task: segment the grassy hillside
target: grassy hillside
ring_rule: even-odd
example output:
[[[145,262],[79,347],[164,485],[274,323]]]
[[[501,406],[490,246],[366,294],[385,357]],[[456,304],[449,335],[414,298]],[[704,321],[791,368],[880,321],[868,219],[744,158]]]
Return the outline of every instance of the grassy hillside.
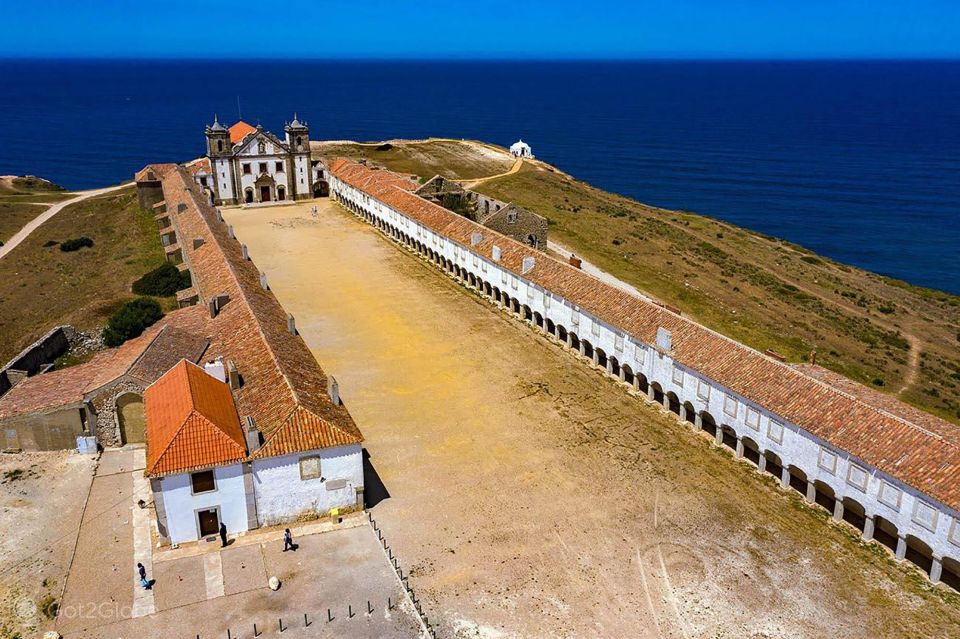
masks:
[[[32,176],[0,176],[0,202],[9,203],[24,203],[28,202],[41,203],[51,203],[70,198],[73,194],[65,190],[60,186],[46,180]]]
[[[479,183],[476,190],[503,200],[516,202],[548,218],[551,238],[600,267],[714,329],[758,349],[778,351],[792,362],[807,361],[811,351],[817,350],[817,363],[960,424],[960,298],[942,292],[916,287],[816,255],[803,247],[700,215],[655,208],[590,186],[540,162],[526,163],[519,172]],[[418,145],[414,153],[396,148],[379,154],[367,146],[338,145],[321,151],[349,157],[368,157],[393,169],[429,177],[438,172],[449,177],[476,178],[488,164],[489,146],[478,149],[470,143],[449,142],[442,149],[442,156],[418,163],[420,157],[431,154],[433,145]],[[458,156],[454,170],[435,170],[451,154]],[[503,150],[503,160],[487,174],[502,173],[512,160]]]
[[[384,165],[395,171],[416,174],[425,179],[441,174],[456,179],[473,179],[505,172],[513,165],[512,158],[496,147],[475,143],[467,144],[454,140],[437,140],[426,142],[396,143],[335,143],[312,142],[311,146],[314,156],[365,158]],[[468,149],[470,153],[464,153],[464,149]]]
[[[134,187],[130,187],[69,206],[39,228],[12,252],[0,261],[0,361],[4,362],[56,325],[68,323],[83,329],[92,329],[102,326],[109,315],[125,301],[135,296],[129,291],[133,281],[165,260],[155,224],[150,214],[139,211]],[[62,252],[56,243],[82,236],[92,238],[94,246],[73,252]]]
[[[6,242],[28,222],[43,212],[47,207],[42,204],[19,202],[0,201],[0,245]]]

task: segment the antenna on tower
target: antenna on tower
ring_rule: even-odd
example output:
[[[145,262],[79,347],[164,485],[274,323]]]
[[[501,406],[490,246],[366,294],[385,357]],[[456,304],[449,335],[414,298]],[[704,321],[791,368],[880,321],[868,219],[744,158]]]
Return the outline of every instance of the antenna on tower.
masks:
[[[238,94],[237,96],[237,100],[238,116],[238,120],[242,120],[242,116],[240,104],[240,99]]]

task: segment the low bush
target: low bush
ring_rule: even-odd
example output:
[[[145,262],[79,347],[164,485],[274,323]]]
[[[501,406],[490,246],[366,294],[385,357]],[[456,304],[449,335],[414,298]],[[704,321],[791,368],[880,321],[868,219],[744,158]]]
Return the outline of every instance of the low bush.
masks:
[[[144,330],[164,316],[162,310],[157,300],[147,297],[139,297],[123,305],[109,318],[108,323],[103,335],[105,344],[110,347],[116,347],[128,340],[142,334]]]
[[[60,246],[60,250],[64,252],[70,252],[78,250],[85,247],[92,247],[94,244],[93,240],[89,237],[83,236],[83,237],[66,240]]]
[[[60,242],[56,240],[47,240],[43,245],[44,248],[48,248],[60,244]]]
[[[174,295],[177,291],[190,287],[192,282],[189,271],[180,271],[174,264],[166,263],[165,264],[149,272],[134,282],[132,286],[133,292],[139,295],[151,295],[164,297]]]

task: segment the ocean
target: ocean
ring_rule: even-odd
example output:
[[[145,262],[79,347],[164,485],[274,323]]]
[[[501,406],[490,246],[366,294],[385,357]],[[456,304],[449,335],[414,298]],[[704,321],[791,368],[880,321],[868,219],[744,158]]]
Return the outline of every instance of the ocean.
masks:
[[[0,60],[0,124],[0,174],[37,174],[75,190],[125,181],[147,162],[184,161],[204,153],[203,127],[218,113],[223,121],[245,120],[278,132],[295,111],[309,123],[313,139],[474,138],[507,145],[523,137],[537,156],[594,185],[653,205],[702,213],[794,242],[835,259],[913,283],[960,293],[960,62],[463,62],[195,61],[38,61]]]

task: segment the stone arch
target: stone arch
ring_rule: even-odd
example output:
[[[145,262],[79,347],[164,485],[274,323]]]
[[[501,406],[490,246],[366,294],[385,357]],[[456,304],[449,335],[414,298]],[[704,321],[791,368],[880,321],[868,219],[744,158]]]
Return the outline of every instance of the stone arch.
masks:
[[[662,405],[664,404],[664,393],[661,386],[658,382],[651,382],[649,386],[651,393],[651,398],[656,402]]]
[[[485,294],[489,297],[492,297],[493,293],[493,288],[489,282],[484,282],[484,290]]]
[[[512,302],[512,309],[515,314],[520,315],[521,313],[521,306],[519,300],[513,297]]]
[[[607,370],[608,364],[608,359],[607,355],[603,349],[597,346],[594,350],[595,355],[594,362],[599,366],[605,370]]]
[[[757,442],[749,437],[745,436],[741,438],[743,457],[756,466],[760,467],[760,459],[761,455],[760,448]]]
[[[313,190],[313,197],[317,198],[322,197],[327,197],[330,191],[329,187],[329,183],[325,180],[319,180],[314,182],[312,190]]]
[[[683,405],[682,415],[683,419],[691,424],[696,425],[696,409],[690,401],[685,401]]]
[[[895,553],[897,548],[899,531],[897,526],[892,522],[876,514],[874,519],[875,523],[873,539],[890,550]]]
[[[546,326],[546,332],[551,335],[556,336],[556,324],[551,319],[547,318],[545,326]]]
[[[629,364],[621,364],[621,379],[626,383],[635,388],[636,382],[636,377],[633,372],[633,371]]]
[[[568,337],[569,333],[567,329],[564,325],[556,324],[556,335],[558,339],[565,343],[568,341]]]
[[[917,566],[929,575],[933,562],[933,553],[931,547],[918,537],[909,534],[905,536],[906,544],[906,550],[905,559]]]
[[[569,335],[569,339],[570,347],[574,350],[578,352],[582,351],[582,344],[576,332],[570,331],[568,335]]]
[[[116,401],[116,416],[121,445],[132,443],[145,443],[145,419],[143,398],[140,393],[132,392],[127,392],[120,395]]]
[[[594,358],[594,348],[592,344],[586,339],[581,339],[581,350],[582,354],[592,361]]]
[[[864,506],[856,500],[848,496],[842,497],[843,511],[842,519],[857,529],[862,533],[866,522],[866,514]]]
[[[247,187],[244,191],[244,202],[249,204],[254,202],[254,192],[252,187]]]
[[[545,329],[544,319],[541,313],[535,311],[533,314],[533,321],[534,325],[541,329]]]
[[[782,480],[783,470],[783,463],[781,458],[774,451],[767,450],[762,453],[765,460],[765,472],[768,472],[779,480]]]
[[[650,389],[648,381],[645,375],[636,371],[635,376],[636,381],[635,386],[640,392],[645,393],[649,393],[649,389]]]
[[[619,379],[622,379],[622,368],[618,360],[615,356],[611,355],[608,359],[608,364],[607,369],[610,374]]]
[[[532,310],[528,305],[523,305],[522,310],[522,320],[532,322],[534,318]]]
[[[944,557],[942,561],[942,567],[941,582],[956,591],[960,592],[960,561],[949,557]]]
[[[814,502],[823,507],[831,514],[835,511],[836,505],[836,495],[832,486],[821,480],[814,480],[815,495]]]
[[[277,201],[286,201],[286,187],[283,185],[276,185]]]
[[[728,447],[735,451],[738,449],[738,439],[736,431],[732,426],[725,424],[720,425],[721,437],[718,443]]]
[[[789,486],[798,492],[802,495],[806,496],[807,490],[807,474],[797,466],[791,465],[787,468],[789,475]]]
[[[671,412],[678,416],[680,415],[680,411],[681,403],[677,395],[672,391],[666,393],[665,398],[664,407],[668,409]]]

